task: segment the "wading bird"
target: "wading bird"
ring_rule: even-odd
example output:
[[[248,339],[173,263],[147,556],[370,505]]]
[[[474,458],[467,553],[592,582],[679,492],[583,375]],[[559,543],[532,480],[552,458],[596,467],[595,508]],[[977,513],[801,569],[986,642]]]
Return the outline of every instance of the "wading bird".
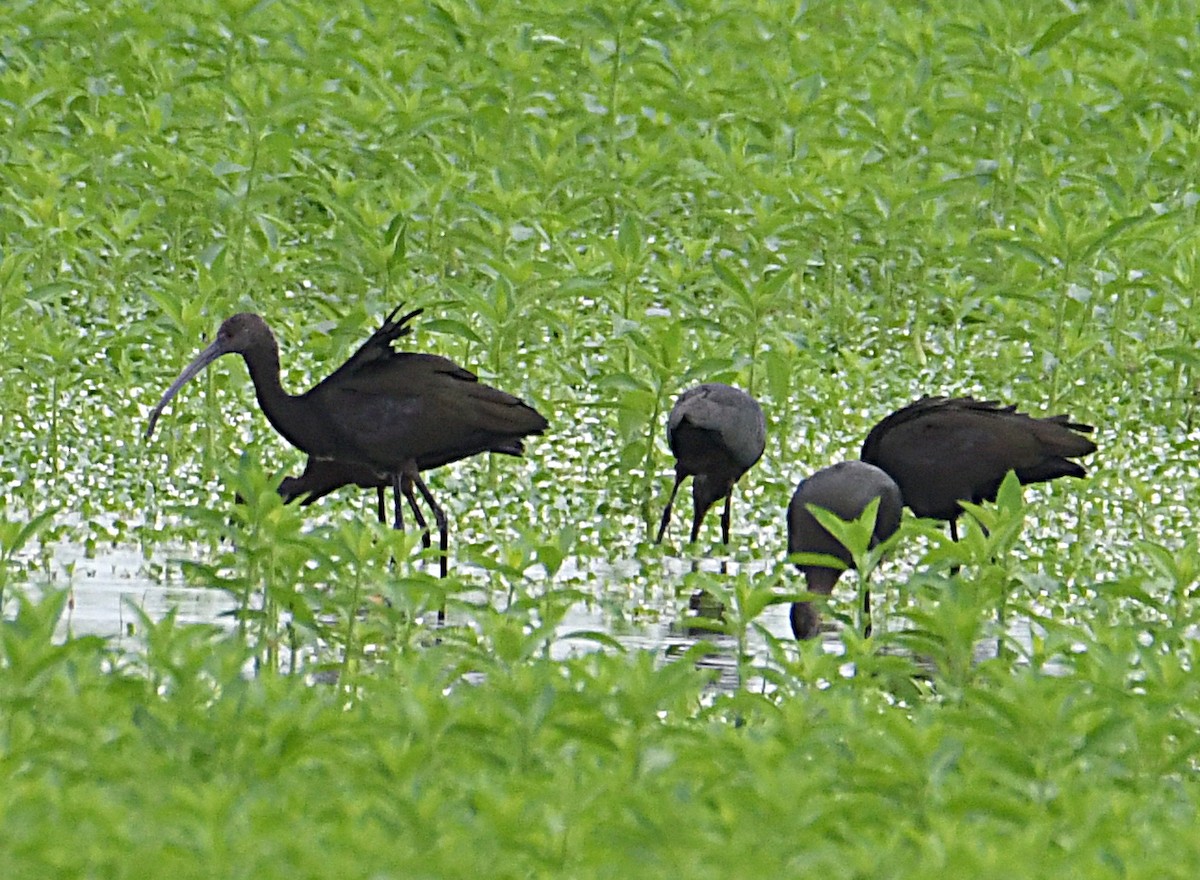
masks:
[[[299,498],[301,506],[309,506],[342,486],[353,485],[365,489],[376,488],[377,502],[377,515],[380,523],[387,523],[387,515],[385,490],[393,485],[391,478],[380,474],[370,466],[349,462],[314,458],[310,456],[300,477],[286,477],[280,483],[278,491],[284,502],[289,504]],[[428,549],[431,543],[426,521],[410,493],[408,497],[410,508],[421,534],[423,546]],[[401,496],[394,493],[395,521],[402,524]]]
[[[976,503],[995,500],[999,485],[1009,470],[1014,471],[1021,484],[1049,481],[1063,476],[1084,477],[1087,470],[1072,459],[1096,451],[1096,443],[1081,434],[1093,432],[1093,426],[1069,421],[1066,415],[1037,418],[1017,411],[1015,405],[1002,406],[997,402],[969,398],[924,397],[881,420],[869,433],[862,448],[861,459],[882,469],[897,482],[906,505],[918,516],[948,521],[952,538],[957,541],[956,520],[961,513],[960,500]]]
[[[387,481],[398,498],[402,494],[416,511],[415,487],[429,506],[438,525],[442,575],[446,573],[449,523],[419,473],[486,451],[521,456],[524,436],[544,433],[548,423],[537,411],[514,396],[479,382],[476,376],[446,358],[430,354],[394,351],[391,342],[411,332],[409,322],[423,311],[419,308],[397,319],[398,307],[360,348],[332,374],[305,393],[291,396],[281,386],[278,342],[263,319],[254,313],[239,313],[222,322],[215,340],[183,370],[151,413],[145,436],[150,436],[163,409],[188,381],[223,354],[239,354],[246,363],[260,407],[268,420],[287,441],[316,460],[339,463],[329,471],[350,469],[355,482]],[[396,526],[403,529],[398,500]]]
[[[765,419],[760,405],[747,393],[726,384],[706,383],[687,390],[679,396],[668,417],[668,442],[676,460],[674,484],[661,520],[656,543],[661,543],[670,520],[673,503],[681,483],[688,475],[693,477],[694,515],[690,541],[696,542],[704,515],[717,500],[725,498],[721,522],[723,544],[729,544],[731,499],[735,483],[762,455],[765,445]]]
[[[892,536],[899,527],[903,503],[900,489],[890,476],[879,468],[861,461],[850,461],[839,463],[818,471],[799,483],[788,506],[788,553],[814,553],[836,557],[847,567],[854,567],[854,561],[848,549],[817,521],[807,505],[824,508],[844,520],[854,520],[861,516],[872,500],[880,499],[870,546],[874,547]],[[810,639],[820,632],[820,614],[810,601],[792,604],[789,617],[796,639]],[[843,569],[817,565],[801,564],[797,566],[805,576],[808,592],[829,596]],[[870,594],[864,587],[864,617],[866,621],[866,634],[870,635]]]
[[[289,503],[299,499],[302,506],[310,505],[343,486],[354,485],[364,489],[376,489],[378,518],[381,523],[387,522],[385,490],[393,485],[389,476],[379,474],[372,468],[366,465],[310,457],[300,477],[286,477],[280,483],[278,491],[284,502]]]

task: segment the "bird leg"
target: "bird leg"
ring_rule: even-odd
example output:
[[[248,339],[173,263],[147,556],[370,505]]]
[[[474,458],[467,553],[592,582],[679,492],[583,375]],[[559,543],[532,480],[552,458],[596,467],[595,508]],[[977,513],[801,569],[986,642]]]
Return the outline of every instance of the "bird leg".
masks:
[[[409,492],[411,498],[411,487],[414,483],[433,513],[434,517],[439,529],[439,542],[440,556],[439,563],[440,577],[445,579],[448,575],[448,522],[444,512],[434,499],[432,495],[414,467],[412,472],[409,476]],[[444,625],[446,620],[446,609],[444,601],[438,611],[437,620],[439,626]]]
[[[428,549],[431,545],[431,539],[426,521],[420,510],[413,492],[413,486],[412,477],[408,474],[404,474],[401,479],[401,485],[403,493],[413,514],[418,527],[422,532],[422,548]]]
[[[670,520],[673,503],[680,485],[684,476],[677,470],[673,487],[661,520],[660,527],[655,541],[656,545],[661,543]],[[693,532],[693,542],[696,536]]]
[[[439,530],[440,568],[440,577],[445,578],[448,574],[448,521],[444,512],[434,499],[432,495],[418,473],[413,473],[410,478],[415,485],[430,508],[433,514]],[[411,493],[411,486],[408,491]]]
[[[864,634],[864,637],[870,637],[872,633],[871,602],[870,595],[870,590],[868,585],[862,584],[863,596]]]
[[[956,518],[953,518],[948,521],[950,535],[953,542],[957,544],[959,540],[956,523],[957,522]],[[949,570],[949,574],[952,576],[958,576],[961,566],[955,563]]]
[[[728,546],[730,542],[731,512],[732,486],[729,492],[725,497],[725,503],[721,517],[722,541],[724,545]]]
[[[401,501],[402,493],[401,483],[403,478],[398,474],[393,474],[392,479],[394,506],[394,529],[404,531],[405,529],[403,520],[402,505]]]
[[[431,494],[420,477],[415,465],[401,474],[393,475],[393,488],[395,499],[396,528],[403,530],[402,507],[400,500],[401,494],[405,497],[421,531],[423,546],[427,549],[432,545],[427,523],[420,510],[413,492],[413,485],[417,487],[431,508],[439,528],[439,540],[441,553],[440,564],[440,573],[443,578],[447,577],[448,523],[444,513],[434,500]],[[445,605],[438,610],[438,625],[445,623]]]
[[[386,524],[387,521],[385,489],[381,486],[377,488],[377,514],[379,522]]]

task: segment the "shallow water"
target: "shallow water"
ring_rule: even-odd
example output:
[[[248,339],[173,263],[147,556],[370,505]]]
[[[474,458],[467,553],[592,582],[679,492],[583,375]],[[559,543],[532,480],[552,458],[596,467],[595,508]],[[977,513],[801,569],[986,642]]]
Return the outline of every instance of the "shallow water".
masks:
[[[50,567],[49,586],[71,588],[71,600],[57,630],[58,637],[97,635],[132,649],[138,645],[138,610],[156,622],[173,610],[180,624],[199,623],[232,627],[235,600],[220,590],[185,585],[178,575],[178,561],[186,552],[159,552],[147,558],[135,547],[107,548],[88,557],[80,545],[62,544],[55,547]],[[668,587],[639,595],[640,614],[617,621],[597,602],[575,602],[557,628],[558,637],[551,654],[558,659],[598,649],[595,640],[571,637],[580,631],[605,633],[632,650],[652,650],[665,659],[676,656],[704,637],[719,649],[701,663],[718,671],[720,688],[737,687],[736,643],[733,639],[714,633],[689,631],[687,624],[688,608],[680,608],[674,589]],[[627,582],[635,571],[645,576],[644,563],[633,559],[583,571],[570,559],[561,571],[573,581],[589,583],[598,597],[615,584]],[[777,639],[791,639],[787,603],[769,606],[755,621]],[[666,584],[678,584],[694,567],[693,561],[669,557],[661,561],[661,570],[655,573]],[[756,665],[766,663],[767,647],[760,633],[751,627],[747,647]],[[844,651],[839,632],[830,628],[821,636],[825,652],[837,655]],[[1030,643],[1029,622],[1017,619],[1009,629],[1022,646]],[[977,645],[976,659],[995,655],[995,641],[988,640]],[[722,571],[718,560],[702,560],[698,567],[712,573]],[[729,563],[730,572],[737,572],[736,564]],[[764,567],[752,563],[751,572]],[[451,612],[450,623],[459,622]]]
[[[235,607],[234,601],[222,591],[188,586],[171,578],[162,581],[148,570],[151,563],[169,572],[177,570],[168,557],[159,554],[147,561],[137,547],[110,548],[88,556],[80,545],[65,544],[55,547],[49,587],[71,588],[71,599],[57,630],[59,637],[96,635],[120,642],[135,637],[138,609],[157,622],[174,609],[179,623],[206,623],[232,627],[233,621],[229,614]]]
[[[139,609],[155,622],[175,608],[179,623],[204,623],[232,626],[231,614],[237,602],[221,590],[185,585],[177,574],[182,553],[154,553],[148,559],[135,547],[107,548],[88,556],[81,545],[62,544],[55,546],[47,586],[71,589],[72,599],[58,629],[59,637],[89,635],[118,639],[129,637]],[[578,631],[602,631],[630,648],[660,650],[694,644],[696,637],[682,634],[665,603],[648,614],[630,631],[628,620],[615,629],[611,618],[595,603],[577,602],[556,629],[560,637],[554,653],[560,657],[586,650],[595,650],[595,641],[568,637]],[[757,620],[777,637],[791,636],[786,606],[771,606]],[[624,566],[614,565],[607,572],[591,576],[599,592],[607,581],[622,580]],[[582,570],[568,559],[562,571],[574,580],[583,577]],[[680,575],[691,567],[676,559],[666,567]],[[151,569],[167,573],[165,580]],[[719,565],[712,562],[711,570],[718,571]],[[756,638],[757,647],[762,647],[762,638]]]

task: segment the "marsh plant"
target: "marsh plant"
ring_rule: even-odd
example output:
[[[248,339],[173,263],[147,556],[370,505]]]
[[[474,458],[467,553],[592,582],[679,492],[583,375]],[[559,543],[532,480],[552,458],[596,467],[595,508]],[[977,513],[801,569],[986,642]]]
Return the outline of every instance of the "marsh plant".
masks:
[[[1200,12],[1195,3],[644,3],[146,3],[50,0],[0,10],[0,323],[0,875],[43,876],[891,876],[1196,876],[1200,692],[1197,675],[1197,274]],[[299,392],[327,374],[402,300],[428,317],[404,345],[445,355],[535,405],[552,426],[519,463],[479,457],[425,474],[455,525],[447,579],[418,539],[376,524],[373,493],[346,488],[307,509],[281,504],[277,481],[304,465],[262,418],[240,363],[217,364],[179,396],[153,445],[141,440],[149,407],[225,316],[258,311],[283,339],[284,387]],[[907,517],[884,563],[871,572],[874,635],[864,638],[855,577],[843,577],[824,611],[841,625],[831,639],[798,645],[787,635],[786,608],[802,584],[785,558],[784,509],[797,479],[857,453],[871,424],[924,393],[996,398],[1038,415],[1064,411],[1099,428],[1088,480],[1019,489],[965,514],[963,541]],[[761,401],[769,423],[766,453],[739,486],[734,540],[659,551],[646,540],[671,480],[663,421],[674,395],[700,381],[734,382]],[[62,620],[87,584],[86,564],[63,574],[61,547],[97,554],[110,545],[137,548],[154,577],[222,592],[231,614],[202,625],[128,608],[130,640],[77,635]],[[665,646],[635,628],[668,627],[697,588],[718,597],[724,613],[708,639]],[[717,682],[714,651],[738,674]]]

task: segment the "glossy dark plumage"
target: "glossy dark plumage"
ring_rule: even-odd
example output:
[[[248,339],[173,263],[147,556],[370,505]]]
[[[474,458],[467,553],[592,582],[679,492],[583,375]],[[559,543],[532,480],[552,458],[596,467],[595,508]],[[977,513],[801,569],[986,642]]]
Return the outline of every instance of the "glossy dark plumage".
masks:
[[[372,467],[350,462],[318,459],[310,457],[300,477],[286,477],[280,482],[279,493],[286,504],[299,499],[302,506],[310,505],[343,486],[352,485],[365,489],[377,489],[381,491],[391,486],[391,478],[380,474]]]
[[[315,460],[341,463],[335,468],[322,465],[325,486],[338,470],[349,471],[357,484],[377,485],[376,480],[385,479],[416,508],[414,486],[429,505],[438,524],[442,550],[446,549],[448,525],[419,472],[489,450],[519,456],[523,451],[523,436],[543,433],[548,423],[538,412],[514,396],[479,382],[474,374],[438,355],[394,351],[391,343],[411,332],[409,324],[422,310],[411,312],[396,320],[397,308],[359,349],[333,373],[304,394],[292,396],[280,385],[278,344],[262,317],[251,313],[234,314],[221,325],[215,340],[184,369],[152,412],[146,433],[149,437],[163,409],[184,384],[223,354],[240,354],[246,362],[261,409],[277,432]]]
[[[854,561],[849,551],[817,521],[806,505],[812,505],[828,510],[843,520],[858,519],[872,500],[880,499],[871,543],[872,547],[890,538],[899,528],[903,503],[899,487],[883,470],[861,461],[850,461],[836,464],[820,470],[798,484],[788,508],[788,552],[825,554],[839,559],[848,567],[853,567]],[[793,632],[797,639],[811,639],[820,632],[820,615],[809,601],[792,604],[790,617]],[[830,595],[841,573],[839,569],[815,565],[798,565],[805,575],[809,592]],[[868,604],[865,611],[869,620],[869,594],[866,594]]]
[[[674,484],[661,520],[656,542],[661,542],[669,522],[674,500],[682,480],[692,475],[694,509],[690,541],[696,542],[704,515],[718,499],[726,499],[721,520],[723,543],[729,544],[731,497],[735,483],[761,456],[765,447],[765,419],[760,405],[749,395],[739,389],[720,383],[705,383],[687,390],[679,396],[668,417],[668,441],[676,460]]]
[[[1082,434],[1093,432],[1093,426],[1072,422],[1066,415],[1038,418],[1017,411],[1015,406],[1002,406],[997,402],[969,398],[924,397],[890,415],[871,428],[862,448],[861,459],[886,471],[899,485],[905,503],[916,515],[949,521],[952,535],[957,538],[956,521],[961,512],[960,501],[978,503],[994,500],[1002,479],[1012,469],[1022,484],[1049,481],[1063,476],[1084,477],[1087,470],[1072,459],[1095,452],[1096,444]]]
[[[309,506],[342,486],[353,485],[365,489],[377,489],[377,509],[380,522],[387,522],[385,490],[393,485],[390,476],[380,474],[369,466],[348,462],[320,459],[310,457],[300,477],[286,477],[280,482],[279,493],[286,504],[299,499],[301,506]]]

